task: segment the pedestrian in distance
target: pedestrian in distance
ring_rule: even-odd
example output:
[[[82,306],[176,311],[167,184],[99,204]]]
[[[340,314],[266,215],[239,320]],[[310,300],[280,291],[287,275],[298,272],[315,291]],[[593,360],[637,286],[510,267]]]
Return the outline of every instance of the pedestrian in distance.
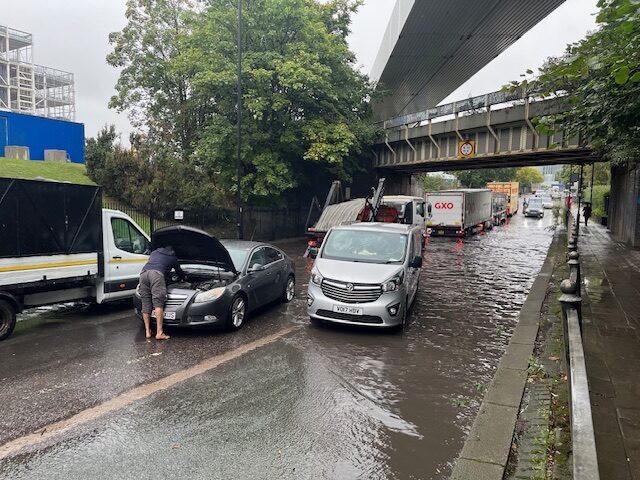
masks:
[[[164,307],[167,295],[166,278],[173,269],[179,277],[183,278],[183,273],[174,250],[172,246],[166,246],[155,249],[151,254],[148,261],[141,271],[139,282],[139,292],[142,303],[142,315],[145,328],[146,337],[148,340],[152,336],[150,327],[151,315],[153,310],[155,313],[156,323],[157,327],[155,339],[160,340],[166,340],[171,338],[163,332]]]
[[[592,213],[592,208],[590,203],[586,203],[584,207],[583,208],[583,213],[585,221],[585,226],[587,226],[588,222],[589,219]]]

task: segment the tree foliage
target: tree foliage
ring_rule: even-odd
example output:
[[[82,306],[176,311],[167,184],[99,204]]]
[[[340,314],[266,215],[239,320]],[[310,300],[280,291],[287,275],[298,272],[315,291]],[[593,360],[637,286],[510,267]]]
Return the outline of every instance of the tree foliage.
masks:
[[[538,184],[544,182],[544,177],[542,173],[535,167],[522,167],[517,170],[515,178],[520,183],[520,187],[530,188],[534,184]]]
[[[319,169],[347,181],[360,167],[359,159],[374,137],[369,104],[373,89],[367,78],[355,69],[355,59],[347,44],[351,16],[360,4],[360,0],[252,0],[244,2],[242,153],[243,173],[242,188],[245,199],[256,201],[278,201],[282,194],[305,185],[309,172]],[[107,59],[110,64],[122,69],[110,106],[130,113],[135,125],[142,129],[149,157],[170,165],[180,162],[189,174],[200,174],[200,184],[207,184],[215,191],[214,198],[229,196],[235,190],[237,21],[235,0],[209,0],[203,3],[186,0],[129,0],[127,4],[127,26],[109,37],[114,49]]]
[[[568,46],[564,57],[549,59],[539,72],[539,77],[528,85],[533,95],[552,96],[565,96],[570,108],[566,113],[539,118],[537,128],[543,133],[564,131],[573,136],[580,135],[590,140],[596,154],[615,163],[623,163],[639,157],[640,149],[640,2],[636,0],[599,0],[598,5],[600,10],[597,19],[600,28],[577,43]]]
[[[495,181],[502,182],[513,181],[516,177],[516,168],[502,168],[500,169],[488,169],[472,170],[458,171],[454,173],[462,184],[463,185],[468,188],[485,188],[487,183]]]

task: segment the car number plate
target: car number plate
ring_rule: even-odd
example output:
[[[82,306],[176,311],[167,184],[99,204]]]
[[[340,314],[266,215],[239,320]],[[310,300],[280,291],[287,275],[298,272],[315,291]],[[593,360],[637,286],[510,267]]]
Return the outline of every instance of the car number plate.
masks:
[[[352,315],[363,315],[363,308],[342,306],[334,305],[333,307],[333,311],[337,313],[340,313]]]
[[[176,318],[176,312],[166,312],[165,310],[163,317],[164,319],[175,320]],[[156,318],[156,314],[154,310],[151,315],[151,317]]]

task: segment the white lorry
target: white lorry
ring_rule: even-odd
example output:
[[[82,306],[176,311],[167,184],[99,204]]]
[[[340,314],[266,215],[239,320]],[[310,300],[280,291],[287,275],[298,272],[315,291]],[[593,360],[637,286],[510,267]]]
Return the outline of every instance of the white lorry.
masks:
[[[15,327],[16,315],[26,308],[71,301],[86,300],[101,303],[131,297],[135,291],[140,271],[148,258],[150,243],[148,236],[130,217],[119,211],[102,209],[101,189],[97,187],[45,181],[37,181],[0,178],[0,340],[7,338]]]
[[[477,233],[492,226],[492,192],[487,189],[459,189],[425,193],[427,209],[427,234],[434,236],[454,236],[463,237],[473,233]]]

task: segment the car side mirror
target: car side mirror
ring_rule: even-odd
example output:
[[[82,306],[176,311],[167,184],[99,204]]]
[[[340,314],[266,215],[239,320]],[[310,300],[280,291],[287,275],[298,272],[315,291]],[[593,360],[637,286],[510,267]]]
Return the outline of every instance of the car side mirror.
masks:
[[[423,260],[421,256],[415,256],[410,263],[410,267],[413,268],[417,269],[421,268],[423,264]]]
[[[265,268],[264,266],[257,263],[253,264],[248,270],[248,273],[254,273],[259,272],[265,270]]]

